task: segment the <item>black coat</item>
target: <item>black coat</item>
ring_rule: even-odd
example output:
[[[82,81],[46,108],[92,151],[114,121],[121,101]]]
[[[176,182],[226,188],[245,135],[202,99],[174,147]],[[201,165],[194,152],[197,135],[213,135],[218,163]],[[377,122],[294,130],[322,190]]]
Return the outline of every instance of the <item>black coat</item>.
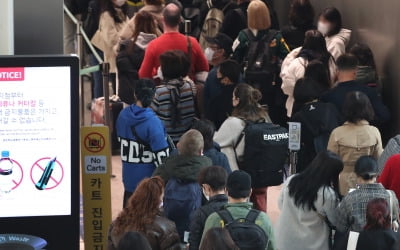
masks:
[[[130,105],[135,102],[134,95],[135,81],[139,79],[138,72],[141,66],[144,56],[145,51],[141,48],[136,45],[128,44],[126,45],[121,45],[119,53],[116,60],[117,64],[119,81],[119,89],[118,93],[121,100],[122,101]]]
[[[328,140],[329,136],[333,129],[334,129],[342,124],[342,119],[340,114],[335,107],[335,106],[329,103],[315,102],[313,103],[305,104],[299,111],[293,115],[291,120],[294,122],[301,122],[301,148],[298,157],[297,172],[300,172],[306,168],[311,162],[315,158],[316,154],[314,143],[314,138],[321,135],[325,135]]]
[[[373,125],[382,123],[387,122],[390,118],[390,113],[387,107],[383,103],[379,97],[376,91],[363,85],[359,84],[354,81],[350,81],[346,82],[338,83],[336,87],[332,89],[320,98],[324,102],[328,102],[334,104],[340,112],[343,112],[343,105],[345,101],[347,95],[351,92],[358,91],[363,93],[367,95],[371,102],[373,108],[375,112],[375,119]]]
[[[189,250],[198,250],[201,242],[202,237],[205,224],[208,216],[217,211],[221,209],[228,201],[227,195],[217,195],[212,197],[211,197],[208,203],[195,211],[192,216],[190,228],[190,234],[189,243],[190,245]]]
[[[305,32],[310,29],[315,29],[315,27],[310,27],[309,29],[305,29],[307,30],[297,28],[291,25],[289,25],[282,28],[282,35],[291,50],[292,50],[297,48],[303,46],[304,41],[305,37]]]
[[[360,233],[357,244],[356,250],[399,250],[399,233],[396,233],[391,230],[371,230],[369,231],[364,231]],[[335,241],[334,250],[346,250],[348,241],[348,236],[336,242]]]
[[[218,130],[224,121],[231,115],[233,108],[232,104],[232,100],[233,92],[236,86],[236,84],[232,84],[232,85],[225,86],[221,86],[221,93],[210,101],[209,110],[207,110],[206,114],[206,118],[213,122],[215,126],[216,130]]]

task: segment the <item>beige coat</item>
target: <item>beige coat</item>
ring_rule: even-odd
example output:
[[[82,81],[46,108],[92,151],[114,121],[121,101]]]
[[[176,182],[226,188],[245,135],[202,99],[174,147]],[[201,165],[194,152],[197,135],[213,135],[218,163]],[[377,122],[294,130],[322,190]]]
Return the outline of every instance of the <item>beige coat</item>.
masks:
[[[364,120],[356,124],[346,122],[344,125],[337,128],[332,132],[328,143],[328,150],[332,151],[340,156],[344,163],[344,169],[340,175],[339,180],[341,194],[343,195],[347,194],[350,188],[355,188],[356,177],[354,173],[354,166],[359,157],[366,155],[372,156],[377,160],[383,151],[381,137],[379,130],[376,127],[370,126],[368,122]]]
[[[93,37],[91,41],[97,48],[104,52],[104,61],[110,63],[110,73],[116,73],[117,71],[116,62],[117,50],[116,48],[119,42],[119,33],[124,27],[128,21],[128,17],[124,17],[124,15],[120,9],[117,10],[119,16],[126,20],[121,23],[116,23],[108,11],[102,13],[100,17],[99,23],[99,27],[97,31]]]
[[[140,11],[146,11],[153,15],[154,19],[157,23],[157,27],[161,27],[162,13],[164,6],[149,5],[145,5]],[[135,15],[129,20],[127,24],[122,30],[119,35],[120,35],[121,40],[131,39],[133,35],[135,28]],[[157,36],[159,36],[163,33],[158,29],[158,33]]]

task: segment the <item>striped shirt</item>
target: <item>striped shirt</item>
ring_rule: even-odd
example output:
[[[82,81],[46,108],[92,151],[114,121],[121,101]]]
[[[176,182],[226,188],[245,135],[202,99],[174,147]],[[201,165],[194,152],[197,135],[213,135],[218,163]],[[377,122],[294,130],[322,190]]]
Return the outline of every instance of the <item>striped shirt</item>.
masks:
[[[167,132],[175,143],[178,142],[181,136],[190,129],[195,118],[195,100],[194,100],[196,92],[195,86],[193,86],[187,81],[180,79],[171,80],[164,85],[157,86],[155,97],[151,106],[152,108],[163,123]],[[174,102],[176,102],[177,108],[176,120],[173,119]]]

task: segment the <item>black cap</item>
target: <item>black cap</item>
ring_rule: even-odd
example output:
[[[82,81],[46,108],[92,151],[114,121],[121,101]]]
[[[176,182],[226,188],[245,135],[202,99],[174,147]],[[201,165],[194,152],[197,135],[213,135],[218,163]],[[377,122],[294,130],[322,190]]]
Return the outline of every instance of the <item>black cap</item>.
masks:
[[[246,198],[250,196],[251,188],[251,176],[247,173],[243,171],[240,170],[236,170],[229,175],[227,181],[227,185],[228,195],[233,198],[238,199],[242,198]]]
[[[219,48],[224,49],[226,54],[230,54],[229,55],[233,53],[232,48],[233,44],[233,41],[230,37],[223,33],[219,33],[214,37],[206,37],[205,39],[208,43],[209,44],[214,44],[218,46]]]
[[[357,176],[361,177],[365,180],[368,180],[373,178],[377,176],[378,174],[378,166],[377,162],[374,157],[368,156],[362,156],[356,161],[354,172],[355,172]]]

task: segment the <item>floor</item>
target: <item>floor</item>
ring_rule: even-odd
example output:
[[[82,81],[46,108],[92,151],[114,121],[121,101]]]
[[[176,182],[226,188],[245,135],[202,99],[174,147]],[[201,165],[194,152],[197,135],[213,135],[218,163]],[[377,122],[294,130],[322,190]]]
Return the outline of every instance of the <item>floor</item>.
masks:
[[[123,192],[124,191],[122,183],[122,168],[121,161],[119,156],[112,156],[112,172],[114,177],[111,178],[111,195],[112,215],[113,219],[117,217],[122,208]],[[268,196],[267,194],[268,202],[268,214],[272,222],[275,223],[279,215],[279,210],[277,205],[277,201],[281,188],[282,187],[270,187],[268,190]],[[85,97],[84,101],[85,105],[91,101],[87,96],[91,96],[90,91],[90,82],[85,80],[84,85],[84,89]],[[86,109],[84,113],[84,125],[90,125],[90,115],[89,110]],[[84,243],[81,238],[80,246],[80,250],[84,250]]]
[[[113,156],[112,161],[112,172],[115,177],[111,177],[111,195],[112,215],[113,219],[117,217],[122,208],[122,203],[123,191],[122,179],[121,162],[119,156]],[[279,210],[277,204],[277,200],[281,189],[280,185],[276,187],[270,187],[268,190],[268,206],[267,211],[268,209],[268,214],[273,224],[275,224],[277,219],[279,215]],[[80,250],[84,250],[84,243],[81,239]]]

